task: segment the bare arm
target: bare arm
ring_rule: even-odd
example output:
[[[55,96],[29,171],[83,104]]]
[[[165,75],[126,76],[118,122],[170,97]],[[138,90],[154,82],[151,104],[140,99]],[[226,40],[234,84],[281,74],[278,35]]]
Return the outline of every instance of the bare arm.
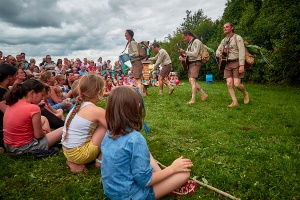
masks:
[[[76,97],[73,97],[72,91],[71,89],[66,95],[66,98],[72,98],[72,97],[74,98]]]
[[[158,57],[159,53],[158,55],[157,53],[155,57],[151,57],[147,59],[150,61],[156,61]]]
[[[41,113],[37,112],[39,113],[34,114],[32,117],[32,122],[34,133],[34,137],[38,139],[41,138],[42,138],[46,135],[43,130],[42,128]]]
[[[55,114],[59,113],[58,112],[58,111],[54,109],[51,105],[49,105],[45,106],[46,109],[51,112]]]
[[[8,106],[5,104],[5,101],[0,101],[0,109],[4,114]]]
[[[98,120],[107,130],[107,125],[105,115],[105,110],[101,108],[100,108],[98,112],[100,114],[96,115],[98,116]]]
[[[182,158],[184,157],[179,157],[168,167],[162,170],[153,172],[152,178],[150,182],[147,186],[152,186],[161,181],[169,177],[174,174],[182,172],[190,172],[190,167],[194,166],[193,165],[190,159]]]
[[[54,87],[56,86],[50,86],[51,94],[51,98],[55,103],[59,103],[63,101],[59,98],[58,97],[55,91],[54,92]]]

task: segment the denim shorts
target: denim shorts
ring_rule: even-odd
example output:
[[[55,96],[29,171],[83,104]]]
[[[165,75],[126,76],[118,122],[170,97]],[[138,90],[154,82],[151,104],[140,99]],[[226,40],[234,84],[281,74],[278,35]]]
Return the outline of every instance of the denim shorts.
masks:
[[[66,109],[66,102],[64,101],[62,102],[57,104],[51,105],[55,110],[62,109]]]

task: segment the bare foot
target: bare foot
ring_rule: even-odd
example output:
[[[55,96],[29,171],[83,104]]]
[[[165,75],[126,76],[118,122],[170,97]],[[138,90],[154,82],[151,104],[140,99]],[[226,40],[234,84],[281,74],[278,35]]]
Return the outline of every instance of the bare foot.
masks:
[[[83,164],[76,164],[72,162],[68,161],[66,161],[66,163],[69,167],[72,172],[80,172],[84,170],[85,169],[85,165]]]

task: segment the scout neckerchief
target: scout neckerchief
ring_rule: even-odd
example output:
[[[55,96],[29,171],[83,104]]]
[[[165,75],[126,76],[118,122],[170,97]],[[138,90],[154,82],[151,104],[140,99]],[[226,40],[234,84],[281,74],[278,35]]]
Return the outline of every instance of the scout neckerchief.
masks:
[[[189,42],[188,47],[188,51],[191,51],[191,47],[193,43],[196,38],[193,37],[191,41]]]
[[[229,50],[229,46],[231,38],[235,35],[234,34],[233,32],[232,35],[229,37],[225,37],[228,39],[226,39],[223,51],[223,54],[224,52],[227,59],[228,57],[230,48]]]

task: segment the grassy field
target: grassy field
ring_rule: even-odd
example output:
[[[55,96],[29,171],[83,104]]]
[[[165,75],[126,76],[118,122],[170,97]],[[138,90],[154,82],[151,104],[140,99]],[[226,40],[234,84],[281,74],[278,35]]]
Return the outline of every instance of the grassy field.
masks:
[[[194,164],[191,174],[192,178],[197,175],[197,179],[241,199],[300,199],[300,132],[300,88],[246,84],[247,89],[250,95],[250,105],[242,104],[243,98],[241,93],[236,93],[241,106],[234,108],[226,108],[231,102],[224,82],[218,82],[211,84],[201,83],[209,96],[208,101],[202,103],[198,94],[196,104],[190,105],[186,104],[189,100],[191,95],[189,83],[184,82],[182,86],[177,87],[172,95],[158,96],[158,88],[149,88],[150,95],[144,98],[147,114],[146,121],[152,132],[144,137],[148,140],[149,148],[156,159],[165,165],[170,165],[174,159],[182,155],[192,160]],[[31,156],[19,158],[11,158],[6,155],[0,156],[0,199],[106,199],[103,193],[99,171],[91,164],[87,166],[89,171],[76,174],[71,173],[65,163],[65,159],[61,151],[56,155],[48,158],[38,159]],[[229,199],[204,187],[199,187],[195,194],[179,199]],[[163,199],[177,199],[177,197],[168,196]],[[105,100],[99,105],[105,107]]]

